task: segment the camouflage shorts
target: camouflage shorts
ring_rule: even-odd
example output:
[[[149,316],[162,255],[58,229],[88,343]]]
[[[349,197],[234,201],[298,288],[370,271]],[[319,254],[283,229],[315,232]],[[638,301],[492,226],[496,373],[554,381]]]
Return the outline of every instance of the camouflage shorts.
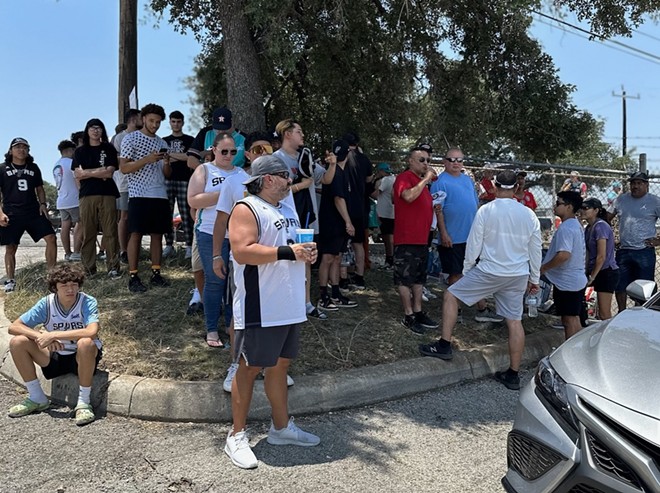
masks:
[[[394,252],[394,268],[393,275],[394,283],[397,287],[401,285],[410,287],[416,284],[425,284],[427,276],[428,247],[425,245],[396,245]]]

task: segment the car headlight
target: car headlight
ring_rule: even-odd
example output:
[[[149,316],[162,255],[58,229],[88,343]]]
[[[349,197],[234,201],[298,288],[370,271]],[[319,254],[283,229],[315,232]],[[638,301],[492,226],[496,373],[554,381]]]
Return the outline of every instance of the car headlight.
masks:
[[[566,383],[550,364],[548,356],[539,361],[535,376],[535,382],[537,387],[541,393],[566,422],[577,432],[578,428],[577,422],[567,398],[566,389]]]

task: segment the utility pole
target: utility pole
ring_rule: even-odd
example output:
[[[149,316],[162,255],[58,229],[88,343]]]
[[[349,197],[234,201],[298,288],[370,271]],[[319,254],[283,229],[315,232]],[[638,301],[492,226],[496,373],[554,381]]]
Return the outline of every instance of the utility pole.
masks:
[[[119,0],[120,11],[119,20],[119,72],[118,95],[118,122],[123,122],[125,112],[132,106],[137,108],[137,0]]]
[[[622,94],[616,94],[613,90],[612,95],[615,97],[622,97],[622,110],[623,114],[622,133],[622,153],[624,157],[627,153],[627,120],[626,99],[640,99],[640,95],[634,96],[628,96],[622,84],[621,88],[622,90]]]

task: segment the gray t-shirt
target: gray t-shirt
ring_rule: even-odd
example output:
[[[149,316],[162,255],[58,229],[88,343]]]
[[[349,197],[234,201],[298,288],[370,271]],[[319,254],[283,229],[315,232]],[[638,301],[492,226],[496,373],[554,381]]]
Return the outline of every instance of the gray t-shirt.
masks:
[[[620,215],[619,224],[619,232],[621,247],[627,249],[638,250],[646,248],[644,240],[656,237],[656,223],[660,216],[660,197],[648,193],[640,198],[635,198],[628,192],[617,197],[608,212]]]
[[[558,252],[570,252],[569,260],[557,267],[547,271],[545,274],[549,281],[562,291],[577,291],[583,289],[587,283],[587,278],[585,272],[585,259],[586,251],[584,235],[584,231],[579,221],[575,217],[562,222],[553,237],[547,253],[542,263],[545,264],[552,260]]]

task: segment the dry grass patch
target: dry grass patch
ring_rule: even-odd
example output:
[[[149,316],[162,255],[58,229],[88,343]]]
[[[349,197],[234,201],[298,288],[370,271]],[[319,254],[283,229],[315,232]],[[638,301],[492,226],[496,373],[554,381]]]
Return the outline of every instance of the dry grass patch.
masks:
[[[119,373],[160,378],[195,380],[221,380],[230,362],[229,351],[209,348],[206,344],[203,318],[185,316],[193,282],[188,263],[179,257],[164,267],[163,274],[172,282],[168,288],[152,288],[142,295],[128,292],[126,275],[118,280],[110,280],[100,273],[87,280],[82,290],[98,299],[101,318],[101,337],[104,343],[104,356],[100,368]],[[401,325],[402,312],[398,295],[393,286],[391,273],[374,269],[366,274],[367,290],[361,293],[354,293],[350,296],[359,303],[358,307],[329,313],[326,322],[313,319],[303,325],[300,356],[291,367],[291,375],[311,374],[379,364],[418,357],[417,344],[431,341],[438,337],[439,331],[431,331],[424,337],[414,336]],[[41,297],[47,294],[43,262],[21,269],[17,278],[17,291],[5,297],[5,314],[11,321],[27,310]],[[457,326],[454,342],[460,350],[506,340],[506,327],[502,324],[480,324],[473,321],[474,308],[465,308],[462,313],[466,323]],[[439,284],[430,283],[429,287],[439,298],[424,304],[431,318],[440,320],[442,291]],[[528,334],[546,328],[546,318],[540,317],[534,321],[525,320],[524,325]],[[145,270],[141,276],[146,284],[151,274]],[[311,297],[316,300],[314,289]]]

